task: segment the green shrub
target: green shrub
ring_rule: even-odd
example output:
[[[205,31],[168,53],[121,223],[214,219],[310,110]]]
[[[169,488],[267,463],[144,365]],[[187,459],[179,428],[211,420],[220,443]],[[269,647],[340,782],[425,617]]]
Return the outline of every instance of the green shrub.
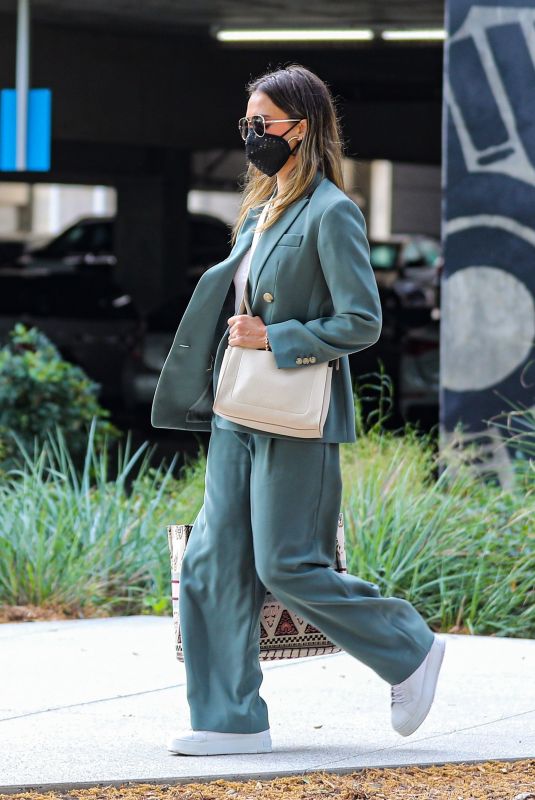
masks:
[[[99,420],[95,436],[97,445],[102,443],[105,436],[112,439],[123,435],[107,418],[110,412],[100,406],[97,399],[100,385],[90,380],[81,368],[63,360],[55,345],[41,332],[35,328],[29,329],[20,322],[9,333],[10,341],[0,351],[0,467],[5,471],[17,463],[19,451],[15,441],[16,436],[26,448],[40,446],[46,438],[46,433],[61,424],[71,454],[75,459],[84,456],[87,444],[88,428],[94,416]]]

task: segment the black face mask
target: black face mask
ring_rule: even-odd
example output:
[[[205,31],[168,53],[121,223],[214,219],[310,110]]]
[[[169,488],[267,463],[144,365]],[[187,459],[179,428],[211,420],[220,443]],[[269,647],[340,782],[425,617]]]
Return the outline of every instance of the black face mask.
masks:
[[[288,142],[283,135],[276,135],[265,133],[263,137],[258,137],[251,128],[248,133],[245,143],[245,148],[246,156],[251,163],[261,171],[270,177],[276,174],[284,165],[290,156],[297,150],[300,145],[302,140],[297,143],[296,147],[292,150]],[[295,122],[285,133],[287,133],[299,122]]]

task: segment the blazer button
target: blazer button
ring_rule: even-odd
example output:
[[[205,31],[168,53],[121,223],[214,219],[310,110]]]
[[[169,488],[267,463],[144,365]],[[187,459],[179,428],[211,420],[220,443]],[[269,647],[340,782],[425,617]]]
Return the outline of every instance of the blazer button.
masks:
[[[273,295],[269,292],[265,292],[263,295],[263,299],[267,302],[272,302],[273,300]]]
[[[301,364],[303,363],[303,359],[301,357],[297,357],[295,360],[296,365],[297,364]]]
[[[304,364],[308,364],[309,362],[309,358],[307,357],[303,357],[302,362]]]
[[[316,357],[314,356],[310,356],[309,358],[309,362],[311,363],[315,363],[316,361]]]

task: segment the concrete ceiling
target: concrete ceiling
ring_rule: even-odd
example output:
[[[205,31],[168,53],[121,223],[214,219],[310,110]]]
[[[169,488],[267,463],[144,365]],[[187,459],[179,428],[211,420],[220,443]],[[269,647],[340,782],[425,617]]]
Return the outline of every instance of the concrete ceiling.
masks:
[[[247,81],[273,68],[297,61],[322,77],[330,87],[337,104],[348,156],[358,159],[388,158],[397,161],[440,164],[444,42],[383,42],[379,37],[372,42],[334,43],[220,43],[210,36],[211,25],[242,26],[318,25],[327,26],[443,26],[443,3],[432,0],[379,0],[372,3],[346,0],[266,0],[262,4],[247,0],[30,0],[32,25],[31,85],[50,87],[54,96],[53,133],[55,167],[59,176],[102,176],[103,182],[112,164],[117,174],[137,173],[144,163],[149,172],[167,152],[185,151],[208,152],[216,161],[231,152],[244,150],[235,122],[245,111]],[[16,14],[17,0],[0,0],[0,88],[15,85]],[[208,110],[221,124],[199,124]]]
[[[183,32],[188,29],[200,33],[214,26],[248,27],[253,26],[289,27],[306,25],[338,27],[349,26],[374,26],[378,28],[396,26],[442,27],[444,23],[444,0],[290,0],[264,0],[256,3],[252,0],[145,0],[31,0],[31,14],[34,21],[65,25],[103,27],[146,31],[150,28],[157,32]],[[16,0],[0,0],[0,14],[15,14]]]

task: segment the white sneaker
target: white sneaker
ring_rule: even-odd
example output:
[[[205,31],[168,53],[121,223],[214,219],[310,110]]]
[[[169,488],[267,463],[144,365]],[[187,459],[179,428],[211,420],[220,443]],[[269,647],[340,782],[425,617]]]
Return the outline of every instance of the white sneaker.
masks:
[[[171,752],[191,755],[205,755],[251,753],[265,753],[273,751],[269,727],[264,731],[249,734],[186,729],[179,732],[168,739],[167,748]]]
[[[406,679],[402,682],[391,686],[391,715],[392,727],[403,736],[411,735],[422,723],[430,710],[434,698],[436,686],[445,651],[445,640],[436,636],[430,650],[421,665]]]

